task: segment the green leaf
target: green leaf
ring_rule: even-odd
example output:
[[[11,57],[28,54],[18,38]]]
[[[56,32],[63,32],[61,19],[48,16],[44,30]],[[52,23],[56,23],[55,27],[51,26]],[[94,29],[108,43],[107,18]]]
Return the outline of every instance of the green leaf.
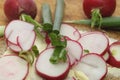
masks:
[[[67,58],[66,56],[67,52],[65,49],[66,48],[60,47],[55,47],[53,54],[50,59],[50,62],[54,64],[56,64],[60,62],[65,62]]]
[[[55,46],[59,46],[66,47],[67,43],[66,39],[62,36],[53,32],[49,34],[51,41],[52,45]]]
[[[38,57],[39,53],[39,51],[36,45],[35,44],[32,48],[32,50],[35,55],[35,57]]]
[[[53,25],[48,23],[44,23],[46,24],[43,24],[43,28],[42,29],[47,32],[49,33],[53,31],[52,30]]]

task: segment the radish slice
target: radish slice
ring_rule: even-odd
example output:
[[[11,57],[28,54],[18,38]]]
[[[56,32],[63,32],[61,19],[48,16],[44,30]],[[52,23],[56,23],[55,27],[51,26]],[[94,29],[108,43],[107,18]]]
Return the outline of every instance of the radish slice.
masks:
[[[28,31],[24,30],[26,31],[22,31],[20,35],[18,37],[18,42],[23,51],[28,51],[30,48],[31,50],[31,48],[35,41],[36,36],[34,31],[30,32],[32,31]],[[25,35],[24,36],[24,34],[25,34]]]
[[[90,80],[102,80],[105,76],[107,72],[107,67],[106,63],[103,58],[99,55],[94,53],[90,53],[92,54],[88,54],[84,55],[81,59],[81,63],[80,61],[75,67],[75,69],[79,71],[79,70],[86,74],[89,79]]]
[[[90,54],[91,53],[96,53],[102,55],[104,55],[108,49],[109,45],[109,41],[105,34],[104,34],[101,32],[102,33],[98,32],[92,32],[89,34],[87,34],[83,36],[79,39],[80,44],[82,45],[84,50],[88,50]]]
[[[39,75],[47,80],[61,80],[65,79],[65,78],[67,75],[69,71],[70,65],[69,61],[68,61],[64,63],[52,64],[49,60],[52,55],[52,54],[54,50],[54,48],[48,48],[50,49],[45,49],[40,55],[37,60],[36,63],[35,68],[36,66],[36,70],[38,74]]]
[[[12,56],[8,55],[10,56],[4,56],[0,58],[0,70],[1,68],[0,73],[0,80],[21,80],[25,79],[28,74],[29,69],[28,71],[29,68],[28,67],[28,63],[23,59],[17,56]]]
[[[5,30],[5,38],[6,38],[10,41],[16,44],[17,43],[16,39],[18,35],[19,37],[19,34],[22,33],[20,32],[24,30],[33,31],[34,29],[34,25],[31,24],[23,21],[18,20],[14,20],[10,22],[7,26]]]
[[[82,55],[83,51],[82,47],[79,42],[72,40],[68,39],[70,40],[67,40],[67,47],[66,48],[68,52],[68,54],[70,58],[71,65],[73,65],[75,62],[80,60]]]
[[[109,48],[110,57],[108,61],[109,64],[115,67],[116,67],[120,68],[120,41],[115,41],[117,42],[112,43]]]
[[[7,40],[7,45],[9,48],[15,52],[18,52],[22,50],[17,44],[14,44],[8,41]]]
[[[81,36],[79,31],[77,30],[79,29],[75,29],[75,28],[71,26],[66,24],[62,24],[61,26],[60,33],[61,35],[66,36],[73,40],[79,40]]]

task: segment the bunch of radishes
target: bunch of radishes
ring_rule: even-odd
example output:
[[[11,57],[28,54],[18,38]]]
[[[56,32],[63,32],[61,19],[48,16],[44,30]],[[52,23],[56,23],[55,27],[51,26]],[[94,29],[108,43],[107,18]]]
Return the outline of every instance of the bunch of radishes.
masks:
[[[52,64],[49,60],[53,52],[54,48],[54,47],[49,44],[45,50],[40,53],[39,57],[38,57],[35,65],[36,71],[40,77],[42,77],[48,80],[62,80],[66,78],[68,74],[70,69],[74,68],[79,71],[79,70],[85,73],[86,76],[91,80],[100,80],[104,78],[107,72],[107,62],[111,62],[111,61],[115,63],[110,63],[115,66],[119,67],[120,62],[119,61],[119,42],[116,42],[111,45],[109,45],[109,40],[107,36],[102,32],[98,32],[96,31],[92,32],[88,32],[81,34],[80,33],[78,30],[71,26],[66,24],[63,24],[61,25],[60,34],[65,36],[67,41],[67,48],[66,46],[67,54],[67,60],[64,64],[64,62],[56,64]],[[25,51],[30,50],[33,45],[35,40],[35,36],[34,27],[32,24],[18,20],[13,20],[15,21],[11,21],[7,26],[5,30],[5,35],[6,41],[9,47],[14,51],[18,52],[22,50]],[[8,60],[12,57],[14,57],[11,59],[16,59],[17,57],[19,61],[19,59],[18,56],[5,56],[1,58],[0,61],[2,61],[2,65],[0,67],[4,65],[5,66]],[[7,66],[6,67],[6,68],[3,68],[3,72],[7,75],[10,76],[10,74],[13,74],[12,78],[13,77],[17,76],[16,75],[10,71],[6,71],[6,70]],[[20,65],[27,68],[24,73],[24,76],[23,75],[22,76],[22,78],[26,78],[24,77],[26,74],[27,76],[28,70],[27,72],[28,67],[24,65]],[[20,63],[14,60],[14,63],[11,60],[10,62],[8,65],[11,63],[15,64],[20,64]],[[22,70],[22,68],[13,66],[17,69]],[[69,33],[65,31],[67,30],[65,29],[69,30]],[[110,54],[114,52],[114,55]],[[1,79],[4,77],[0,76]],[[20,75],[21,75],[21,74],[17,74]]]
[[[81,34],[80,34],[79,30],[71,26],[66,24],[62,24],[60,30],[60,34],[66,37],[67,43],[67,48],[66,46],[67,54],[67,61],[56,64],[52,64],[49,60],[54,50],[54,47],[49,44],[46,49],[41,52],[35,63],[35,69],[37,74],[41,77],[47,80],[64,80],[67,76],[71,68],[72,69],[73,68],[78,71],[82,71],[90,80],[102,80],[105,76],[107,73],[107,62],[111,64],[113,66],[120,67],[120,60],[119,56],[120,42],[116,42],[110,45],[108,37],[102,32],[98,32],[96,31],[92,32],[88,32]],[[36,37],[34,30],[34,25],[23,21],[17,20],[13,20],[15,21],[11,21],[7,26],[4,33],[5,33],[5,37],[6,41],[7,44],[10,49],[16,52],[25,51],[29,51],[34,44]],[[28,69],[29,70],[28,62],[21,58],[16,55],[8,55],[0,58],[0,70],[1,68],[0,75],[0,80],[14,80],[12,79],[19,80],[24,80],[28,74],[29,73]],[[26,12],[28,9],[29,5],[22,5],[25,4],[27,2],[29,2],[29,0],[7,0],[5,6],[5,10],[6,14],[10,20],[14,19],[18,19],[18,16],[20,16],[20,14]],[[8,15],[7,10],[8,12],[9,8],[7,5],[8,5],[11,4],[10,7],[14,7],[13,10],[15,7],[15,17],[11,16],[14,14],[9,13]],[[31,0],[32,3],[30,4],[34,6],[33,11],[37,12],[34,4]],[[13,1],[15,5],[12,5]],[[26,7],[24,8],[24,6],[28,6]],[[20,7],[17,6],[20,5]],[[72,76],[71,76],[72,78],[74,77]]]

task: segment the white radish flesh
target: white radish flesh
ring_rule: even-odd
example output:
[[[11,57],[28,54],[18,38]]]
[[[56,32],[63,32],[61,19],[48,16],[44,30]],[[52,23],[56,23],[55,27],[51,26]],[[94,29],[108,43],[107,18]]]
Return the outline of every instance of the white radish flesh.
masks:
[[[104,55],[108,49],[109,45],[109,41],[105,34],[104,34],[101,32],[93,32],[89,34],[87,34],[83,36],[79,39],[80,44],[82,45],[84,50],[88,50],[90,54],[91,53],[96,53],[102,55]]]
[[[80,32],[78,30],[71,26],[66,24],[62,24],[61,26],[60,33],[61,35],[66,36],[73,40],[79,40],[79,39],[81,36]]]
[[[37,60],[36,63],[35,68],[36,66],[36,70],[39,75],[47,80],[63,80],[67,75],[69,71],[70,65],[69,61],[68,61],[64,63],[52,64],[49,60],[52,55],[52,54],[54,50],[54,48],[50,48],[45,50],[44,50],[40,55]]]
[[[28,69],[28,63],[23,59],[17,56],[12,56],[8,55],[10,56],[4,56],[0,58],[0,80],[21,80],[25,79],[27,75],[29,70],[28,71],[29,67]]]
[[[83,52],[82,45],[81,47],[80,43],[74,40],[69,40],[71,39],[67,40],[67,44],[66,48],[68,52],[68,54],[70,58],[71,65],[73,65],[75,62],[80,60]]]
[[[106,63],[103,58],[99,55],[94,53],[90,53],[92,54],[87,54],[82,57],[81,62],[78,63],[75,68],[79,71],[79,70],[86,74],[89,79],[90,80],[100,80],[104,78],[107,72],[107,67]]]
[[[31,50],[31,48],[35,41],[36,35],[34,31],[30,32],[32,31],[25,31],[21,32],[21,33],[18,37],[18,42],[23,51],[28,51],[30,48]]]

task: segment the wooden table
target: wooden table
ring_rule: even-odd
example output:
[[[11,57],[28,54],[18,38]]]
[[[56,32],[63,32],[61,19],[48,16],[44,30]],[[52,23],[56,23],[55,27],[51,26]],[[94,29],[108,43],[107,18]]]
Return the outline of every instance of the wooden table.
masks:
[[[64,20],[73,20],[86,19],[86,17],[83,11],[82,6],[82,1],[84,0],[65,0],[65,5],[66,5],[64,17],[63,21]],[[38,22],[41,22],[41,7],[42,3],[49,3],[52,11],[53,21],[54,19],[54,14],[56,2],[56,0],[35,0],[35,1],[37,5],[38,10],[37,14],[36,19]],[[8,24],[8,20],[5,15],[3,10],[4,6],[4,4],[5,0],[0,0],[0,25],[6,25]],[[110,31],[105,31],[108,36],[116,39],[120,40],[120,32],[118,31],[114,31],[110,30],[112,31],[108,30]],[[114,16],[120,16],[120,0],[116,0],[117,2],[117,6],[115,11],[113,15]],[[90,26],[78,25],[74,25],[72,26],[76,27],[81,30],[85,30],[89,31],[90,30],[94,30],[88,27]]]

